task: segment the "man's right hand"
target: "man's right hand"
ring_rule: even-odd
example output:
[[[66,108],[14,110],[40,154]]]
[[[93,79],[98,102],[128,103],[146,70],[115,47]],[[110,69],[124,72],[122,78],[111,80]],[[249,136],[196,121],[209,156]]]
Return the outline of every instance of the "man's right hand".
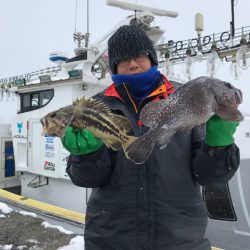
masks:
[[[67,127],[65,131],[65,134],[61,141],[62,141],[63,146],[71,153],[75,155],[83,155],[95,152],[96,151],[101,148],[103,144],[102,140],[95,137],[92,132],[91,132],[87,129],[75,129],[71,127]]]

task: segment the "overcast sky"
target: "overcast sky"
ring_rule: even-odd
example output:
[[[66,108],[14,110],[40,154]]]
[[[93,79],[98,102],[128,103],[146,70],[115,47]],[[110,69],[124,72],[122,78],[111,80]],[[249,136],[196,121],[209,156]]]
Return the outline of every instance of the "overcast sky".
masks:
[[[0,53],[1,57],[0,66],[0,79],[21,74],[27,73],[50,66],[55,66],[49,59],[49,54],[54,51],[63,51],[67,53],[69,57],[75,56],[73,51],[76,46],[73,40],[73,33],[75,29],[76,0],[0,0]],[[136,0],[128,0],[126,1],[179,12],[178,18],[158,17],[155,18],[154,24],[159,26],[166,31],[166,40],[184,40],[190,38],[196,37],[196,33],[194,29],[194,17],[197,12],[201,12],[204,17],[204,31],[202,35],[222,32],[230,29],[231,13],[231,0]],[[110,6],[106,6],[106,0],[90,0],[90,21],[89,19],[90,42],[94,42],[99,37],[114,26],[118,21],[133,13]],[[240,106],[243,111],[250,113],[250,102],[247,104],[250,99],[250,70],[244,71],[238,81],[234,81],[230,74],[229,69],[230,63],[224,63],[217,77],[231,82],[236,86],[243,90],[245,98],[244,103]],[[249,13],[250,5],[250,0],[235,0],[235,27],[238,28],[250,25]],[[86,4],[87,0],[78,0],[77,21],[76,30],[85,33],[87,30],[87,17]],[[207,74],[204,65],[200,63],[195,70],[197,76]],[[1,109],[5,105],[0,102],[0,109],[3,119],[5,119]],[[8,106],[14,109],[12,104],[9,102]]]

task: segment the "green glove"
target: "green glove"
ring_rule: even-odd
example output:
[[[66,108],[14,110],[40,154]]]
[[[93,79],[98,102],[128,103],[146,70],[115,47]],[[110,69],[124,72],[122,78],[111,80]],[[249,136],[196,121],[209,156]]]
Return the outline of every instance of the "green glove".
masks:
[[[63,146],[71,153],[75,155],[86,154],[92,153],[96,151],[101,148],[103,144],[102,140],[99,139],[94,136],[88,129],[84,129],[80,130],[81,129],[75,129],[71,127],[67,127],[65,133],[65,134],[61,141],[62,141]]]
[[[205,144],[212,147],[221,147],[230,145],[234,143],[234,138],[233,136],[236,130],[236,128],[239,124],[239,122],[233,122],[225,121],[215,114],[214,116],[209,119],[206,124],[206,131]]]

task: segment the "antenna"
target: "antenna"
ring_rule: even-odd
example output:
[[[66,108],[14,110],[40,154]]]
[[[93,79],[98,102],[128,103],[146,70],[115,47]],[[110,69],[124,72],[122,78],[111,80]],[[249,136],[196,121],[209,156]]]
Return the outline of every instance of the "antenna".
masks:
[[[84,53],[85,53],[85,49],[82,46],[82,40],[86,41],[85,42],[85,48],[89,47],[88,46],[90,33],[89,32],[89,0],[87,0],[87,24],[86,26],[87,30],[85,34],[83,34],[80,32],[76,32],[77,14],[77,0],[76,0],[76,4],[75,19],[75,32],[73,34],[74,41],[77,43],[77,48],[74,49],[76,56],[80,55]]]
[[[129,3],[117,0],[106,0],[106,4],[112,6],[118,7],[122,9],[128,10],[139,11],[149,11],[155,15],[161,16],[165,16],[172,17],[174,18],[178,16],[178,12],[171,11],[155,8],[147,6],[137,4]]]

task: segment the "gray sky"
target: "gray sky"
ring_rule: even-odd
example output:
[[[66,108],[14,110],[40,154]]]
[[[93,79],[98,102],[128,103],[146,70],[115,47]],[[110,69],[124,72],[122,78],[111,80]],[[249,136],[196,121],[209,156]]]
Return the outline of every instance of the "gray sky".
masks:
[[[74,55],[73,51],[76,46],[73,40],[73,33],[75,30],[75,0],[0,0],[0,32],[1,36],[0,43],[1,58],[0,65],[0,78],[3,78],[27,73],[50,66],[55,66],[49,59],[49,54],[54,51],[63,51],[67,53],[70,58]],[[178,18],[156,17],[154,24],[159,26],[166,31],[166,39],[176,41],[196,37],[196,33],[194,29],[194,17],[197,12],[201,12],[204,16],[204,31],[202,35],[217,33],[224,31],[229,30],[231,18],[231,0],[135,0],[127,0],[127,2],[142,4],[155,7],[179,12]],[[133,13],[110,6],[106,6],[106,0],[90,0],[90,42],[94,42],[99,37],[114,26],[118,21]],[[245,98],[244,102],[241,106],[243,111],[250,113],[250,106],[247,102],[250,98],[250,85],[249,81],[250,69],[243,71],[239,81],[234,81],[230,74],[229,69],[230,63],[225,63],[216,77],[232,82],[234,85],[243,90]],[[250,4],[250,0],[236,0],[235,13],[235,27],[238,28],[250,25],[249,14]],[[86,10],[86,0],[78,0],[78,4],[77,23],[76,30],[84,33],[87,31]],[[199,64],[195,70],[197,76],[207,74],[204,65]],[[5,117],[1,111],[5,104],[0,102],[0,107],[1,117]],[[7,105],[14,110],[14,103],[9,102]]]

